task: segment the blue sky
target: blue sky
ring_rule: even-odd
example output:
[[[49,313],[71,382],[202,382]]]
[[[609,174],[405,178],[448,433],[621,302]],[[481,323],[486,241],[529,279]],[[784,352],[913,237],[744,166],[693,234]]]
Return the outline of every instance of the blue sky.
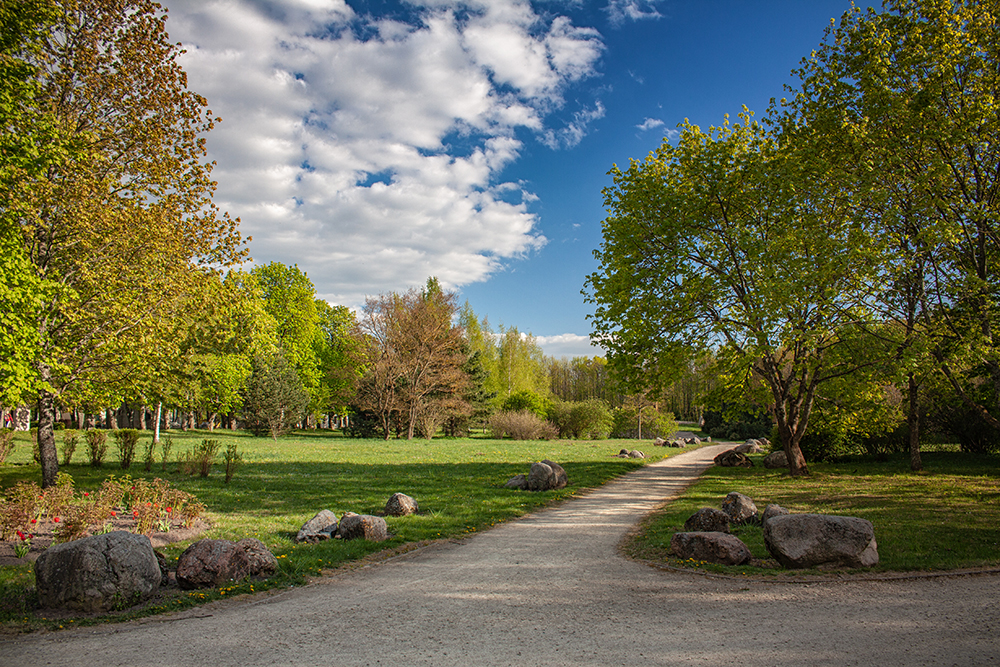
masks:
[[[381,0],[166,0],[169,35],[188,49],[182,60],[192,87],[224,121],[208,136],[209,158],[216,160],[217,205],[240,218],[255,262],[299,264],[328,301],[357,308],[367,295],[419,286],[432,274],[492,322],[535,334],[546,354],[557,357],[603,354],[587,343],[589,308],[580,294],[586,275],[597,268],[592,252],[600,245],[603,197],[611,165],[643,158],[685,119],[707,128],[746,106],[762,114],[773,96],[781,98],[791,70],[820,43],[828,22],[850,8],[850,0],[625,0],[524,2],[519,0],[386,2]]]

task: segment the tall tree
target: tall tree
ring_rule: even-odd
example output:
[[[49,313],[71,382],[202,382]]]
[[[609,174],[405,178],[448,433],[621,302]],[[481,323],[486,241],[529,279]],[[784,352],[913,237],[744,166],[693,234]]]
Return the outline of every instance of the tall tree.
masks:
[[[218,213],[210,200],[214,189],[202,136],[215,122],[203,98],[187,90],[185,74],[177,62],[181,48],[167,38],[165,12],[153,0],[59,0],[57,17],[38,51],[24,57],[35,69],[38,89],[28,113],[51,120],[61,145],[68,147],[62,158],[25,183],[17,218],[22,246],[37,280],[53,286],[36,311],[37,341],[34,369],[39,385],[39,440],[43,486],[54,484],[57,467],[53,425],[55,400],[77,383],[95,378],[108,387],[130,382],[137,369],[147,369],[146,359],[188,293],[199,287],[198,272],[240,260],[244,253],[236,221]]]
[[[609,361],[628,387],[639,391],[675,380],[694,353],[713,348],[733,371],[732,378],[747,389],[755,379],[767,388],[778,429],[793,475],[809,473],[799,445],[806,429],[818,386],[851,370],[830,362],[830,347],[848,343],[841,337],[847,327],[862,316],[872,279],[866,239],[846,212],[844,202],[822,190],[824,173],[803,171],[802,159],[744,113],[740,123],[704,131],[685,123],[676,147],[666,142],[643,162],[633,161],[625,172],[613,167],[614,186],[605,189],[605,202],[610,214],[603,224],[604,242],[595,253],[601,268],[587,279],[589,301],[595,304],[594,335],[609,349]]]

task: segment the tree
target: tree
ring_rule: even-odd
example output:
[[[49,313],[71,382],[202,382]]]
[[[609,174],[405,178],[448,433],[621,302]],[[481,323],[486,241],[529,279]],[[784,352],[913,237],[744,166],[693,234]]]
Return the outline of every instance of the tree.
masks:
[[[499,328],[497,371],[500,388],[498,398],[501,400],[518,391],[529,391],[546,397],[551,389],[543,352],[532,334],[520,332],[517,327],[504,328],[501,324]]]
[[[364,375],[364,343],[359,324],[353,312],[345,306],[332,306],[323,300],[317,300],[316,305],[318,313],[320,335],[314,345],[322,377],[321,385],[323,389],[324,409],[335,414],[345,414],[348,406],[357,394],[359,383]]]
[[[21,57],[33,67],[37,91],[26,113],[55,128],[48,142],[57,146],[60,158],[21,182],[16,216],[21,246],[36,280],[47,286],[35,312],[34,376],[39,388],[39,441],[43,486],[53,485],[58,467],[53,430],[55,400],[79,383],[102,384],[105,395],[121,394],[120,387],[132,383],[138,373],[151,372],[148,360],[186,297],[200,285],[198,274],[238,261],[244,254],[236,221],[218,213],[210,201],[214,189],[202,136],[215,122],[203,98],[187,90],[185,74],[176,61],[181,48],[168,40],[163,9],[151,0],[62,0],[53,26],[37,51],[25,50]]]
[[[828,183],[825,173],[814,167],[807,171],[803,157],[744,113],[740,123],[703,131],[685,122],[676,148],[666,141],[643,162],[633,161],[626,171],[613,167],[614,185],[604,191],[609,216],[603,223],[604,242],[595,253],[601,268],[587,278],[588,301],[595,304],[593,336],[609,349],[609,362],[626,387],[637,391],[670,384],[693,356],[710,348],[731,370],[732,383],[747,392],[756,379],[766,388],[792,475],[809,474],[798,443],[806,431],[817,387],[852,370],[829,361],[832,347],[851,343],[842,336],[847,326],[866,316],[865,305],[875,278],[865,270],[871,267],[868,244],[843,201],[822,188]]]
[[[259,357],[255,358],[243,401],[243,412],[246,428],[258,436],[270,434],[276,442],[278,436],[287,432],[300,418],[308,403],[309,398],[296,371],[281,354],[269,359]]]
[[[829,30],[823,44],[800,69],[801,86],[789,103],[790,121],[827,155],[839,157],[852,197],[870,207],[877,223],[872,233],[892,239],[885,263],[896,277],[881,300],[886,319],[895,322],[898,339],[897,368],[907,386],[911,467],[919,470],[919,391],[922,384],[932,383],[928,370],[934,366],[973,413],[997,428],[1000,420],[995,407],[1000,396],[1000,340],[997,333],[1000,290],[1000,240],[997,211],[1000,192],[1000,125],[997,100],[1000,93],[1000,44],[997,40],[1000,6],[995,2],[961,2],[949,0],[888,0],[883,11],[853,9]],[[977,387],[984,382],[993,388],[984,394]]]

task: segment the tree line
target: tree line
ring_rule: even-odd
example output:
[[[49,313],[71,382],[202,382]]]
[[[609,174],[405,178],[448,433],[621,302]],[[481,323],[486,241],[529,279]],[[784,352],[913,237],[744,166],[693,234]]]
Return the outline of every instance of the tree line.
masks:
[[[758,121],[749,110],[706,131],[685,121],[676,144],[666,141],[645,159],[611,171],[615,183],[604,191],[607,210],[599,270],[588,277],[586,294],[595,307],[593,330],[609,351],[609,363],[631,388],[667,386],[697,360],[709,354],[717,365],[715,394],[734,412],[753,408],[770,413],[794,474],[808,474],[803,448],[817,432],[833,447],[847,436],[874,440],[905,436],[913,470],[920,469],[921,424],[931,420],[973,448],[996,449],[1000,424],[1000,343],[998,339],[1000,160],[1000,50],[997,1],[886,0],[883,10],[853,8],[828,29],[821,44],[794,73],[799,82]]]

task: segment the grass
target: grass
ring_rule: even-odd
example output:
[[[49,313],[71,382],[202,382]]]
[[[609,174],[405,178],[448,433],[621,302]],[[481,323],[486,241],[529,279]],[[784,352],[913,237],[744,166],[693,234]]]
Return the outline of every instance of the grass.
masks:
[[[78,617],[48,618],[37,613],[31,565],[0,566],[0,621],[7,631],[55,628],[153,614],[233,596],[298,585],[328,569],[377,554],[402,550],[429,540],[457,538],[480,531],[597,486],[643,465],[644,461],[610,458],[622,448],[641,449],[654,460],[686,450],[652,447],[650,441],[520,441],[477,439],[393,440],[353,440],[324,431],[298,432],[273,442],[270,438],[255,438],[244,432],[170,432],[174,442],[171,459],[177,459],[206,437],[220,440],[223,452],[229,443],[236,443],[244,461],[229,484],[224,484],[224,471],[220,456],[207,479],[183,474],[173,461],[164,473],[158,460],[150,474],[143,471],[141,461],[126,471],[134,477],[161,477],[176,487],[194,494],[207,506],[206,518],[213,527],[198,538],[240,539],[253,536],[261,540],[279,557],[280,573],[271,580],[193,592],[172,591],[152,606],[98,619]],[[379,514],[391,494],[403,491],[417,500],[421,509],[416,516],[385,518],[393,539],[380,543],[335,540],[314,544],[295,545],[294,538],[302,524],[323,508],[342,513]],[[502,488],[510,477],[527,472],[531,462],[547,458],[559,463],[566,469],[570,485],[561,490],[535,493]],[[40,468],[32,460],[28,434],[18,434],[17,448],[0,471],[0,489],[7,489],[21,480],[40,481]],[[97,489],[108,474],[124,475],[112,451],[99,470],[85,464],[86,454],[78,447],[73,464],[59,468],[73,477],[78,493]],[[169,558],[176,558],[190,544],[189,540],[160,549]]]
[[[915,474],[909,470],[908,457],[900,455],[881,462],[859,460],[850,462],[809,464],[811,475],[806,478],[790,478],[784,470],[766,470],[762,465],[763,455],[750,457],[755,463],[755,468],[711,468],[681,498],[647,519],[639,533],[624,548],[632,556],[676,566],[697,568],[725,574],[774,574],[779,571],[765,548],[762,528],[755,526],[734,527],[731,531],[747,544],[756,560],[755,565],[734,567],[680,561],[668,555],[672,533],[683,530],[684,521],[702,506],[719,508],[728,492],[738,491],[752,498],[761,512],[769,502],[780,505],[795,513],[818,513],[857,516],[873,523],[880,559],[876,572],[909,572],[991,567],[1000,566],[1000,461],[994,457],[947,451],[923,452],[924,471]],[[796,574],[817,574],[798,570]]]

